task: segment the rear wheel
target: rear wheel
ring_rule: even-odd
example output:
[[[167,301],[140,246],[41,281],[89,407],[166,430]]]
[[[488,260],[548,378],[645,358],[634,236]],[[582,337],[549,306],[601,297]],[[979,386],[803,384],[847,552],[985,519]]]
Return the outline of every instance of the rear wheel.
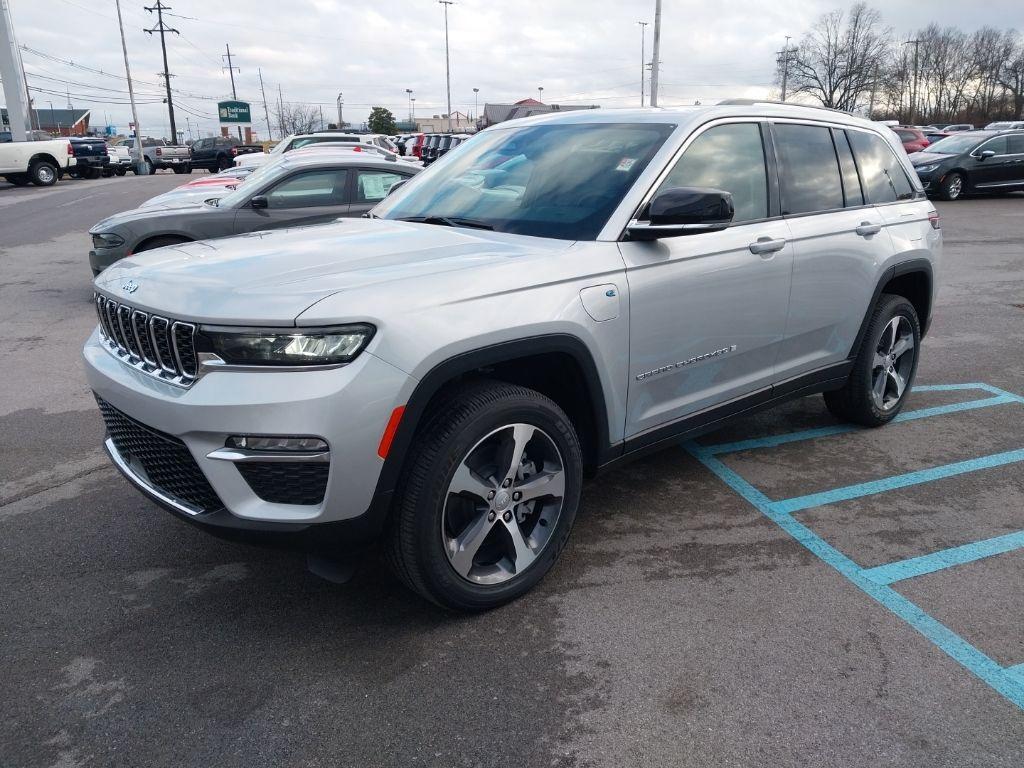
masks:
[[[553,565],[568,538],[578,506],[582,481],[581,449],[571,422],[555,403],[535,391],[502,382],[478,380],[455,389],[428,413],[407,459],[407,469],[389,527],[384,556],[394,572],[412,590],[443,607],[466,611],[486,610],[515,599],[534,587]]]
[[[918,362],[918,351],[920,344],[920,324],[914,306],[902,296],[883,294],[876,306],[847,383],[839,390],[825,393],[824,398],[828,409],[839,418],[869,427],[881,426],[892,420],[900,411],[913,384]]]
[[[59,178],[57,166],[47,161],[36,161],[30,166],[28,174],[30,182],[38,186],[51,186],[55,184]]]
[[[940,186],[940,194],[943,199],[951,201],[961,199],[965,190],[965,180],[962,174],[954,172],[947,175],[943,180]]]
[[[145,161],[148,168],[148,174],[151,175],[155,174],[157,170],[153,161],[148,158]]]
[[[125,176],[128,170],[124,167],[122,166],[117,168],[115,172],[117,176]]]

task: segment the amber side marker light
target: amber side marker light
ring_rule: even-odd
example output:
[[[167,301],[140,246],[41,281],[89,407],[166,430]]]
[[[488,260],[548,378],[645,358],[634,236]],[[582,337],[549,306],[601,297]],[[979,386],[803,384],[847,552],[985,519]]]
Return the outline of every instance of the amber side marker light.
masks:
[[[395,407],[389,419],[381,439],[377,452],[380,458],[386,459],[405,410],[405,406]]]

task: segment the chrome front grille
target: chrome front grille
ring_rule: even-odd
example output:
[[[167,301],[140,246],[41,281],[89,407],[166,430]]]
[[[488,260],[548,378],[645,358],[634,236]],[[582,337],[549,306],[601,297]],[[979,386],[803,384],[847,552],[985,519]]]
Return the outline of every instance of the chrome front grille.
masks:
[[[194,324],[148,313],[98,294],[95,299],[101,339],[110,351],[126,363],[154,377],[179,386],[191,386],[198,374],[198,360],[195,350],[195,336],[196,328]]]

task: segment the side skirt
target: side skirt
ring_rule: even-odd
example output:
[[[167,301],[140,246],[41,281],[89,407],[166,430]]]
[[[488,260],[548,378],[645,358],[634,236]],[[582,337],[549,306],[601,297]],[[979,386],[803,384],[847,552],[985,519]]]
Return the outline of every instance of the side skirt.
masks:
[[[853,361],[847,360],[776,384],[716,406],[689,415],[672,423],[626,440],[621,455],[597,468],[599,474],[651,453],[716,430],[733,420],[765,410],[785,402],[812,394],[838,389],[845,384],[853,367]]]

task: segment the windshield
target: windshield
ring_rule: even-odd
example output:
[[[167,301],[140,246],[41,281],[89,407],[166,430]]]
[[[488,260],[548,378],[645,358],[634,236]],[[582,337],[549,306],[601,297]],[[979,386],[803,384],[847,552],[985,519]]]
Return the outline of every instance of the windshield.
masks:
[[[576,240],[594,240],[616,207],[676,126],[666,124],[561,124],[487,130],[456,153],[451,153],[378,206],[373,213],[387,219],[412,220],[436,219],[433,223],[453,223],[524,235]]]
[[[978,144],[981,139],[976,135],[963,135],[961,136],[952,136],[936,141],[921,151],[928,153],[947,154],[960,154],[968,151]]]

